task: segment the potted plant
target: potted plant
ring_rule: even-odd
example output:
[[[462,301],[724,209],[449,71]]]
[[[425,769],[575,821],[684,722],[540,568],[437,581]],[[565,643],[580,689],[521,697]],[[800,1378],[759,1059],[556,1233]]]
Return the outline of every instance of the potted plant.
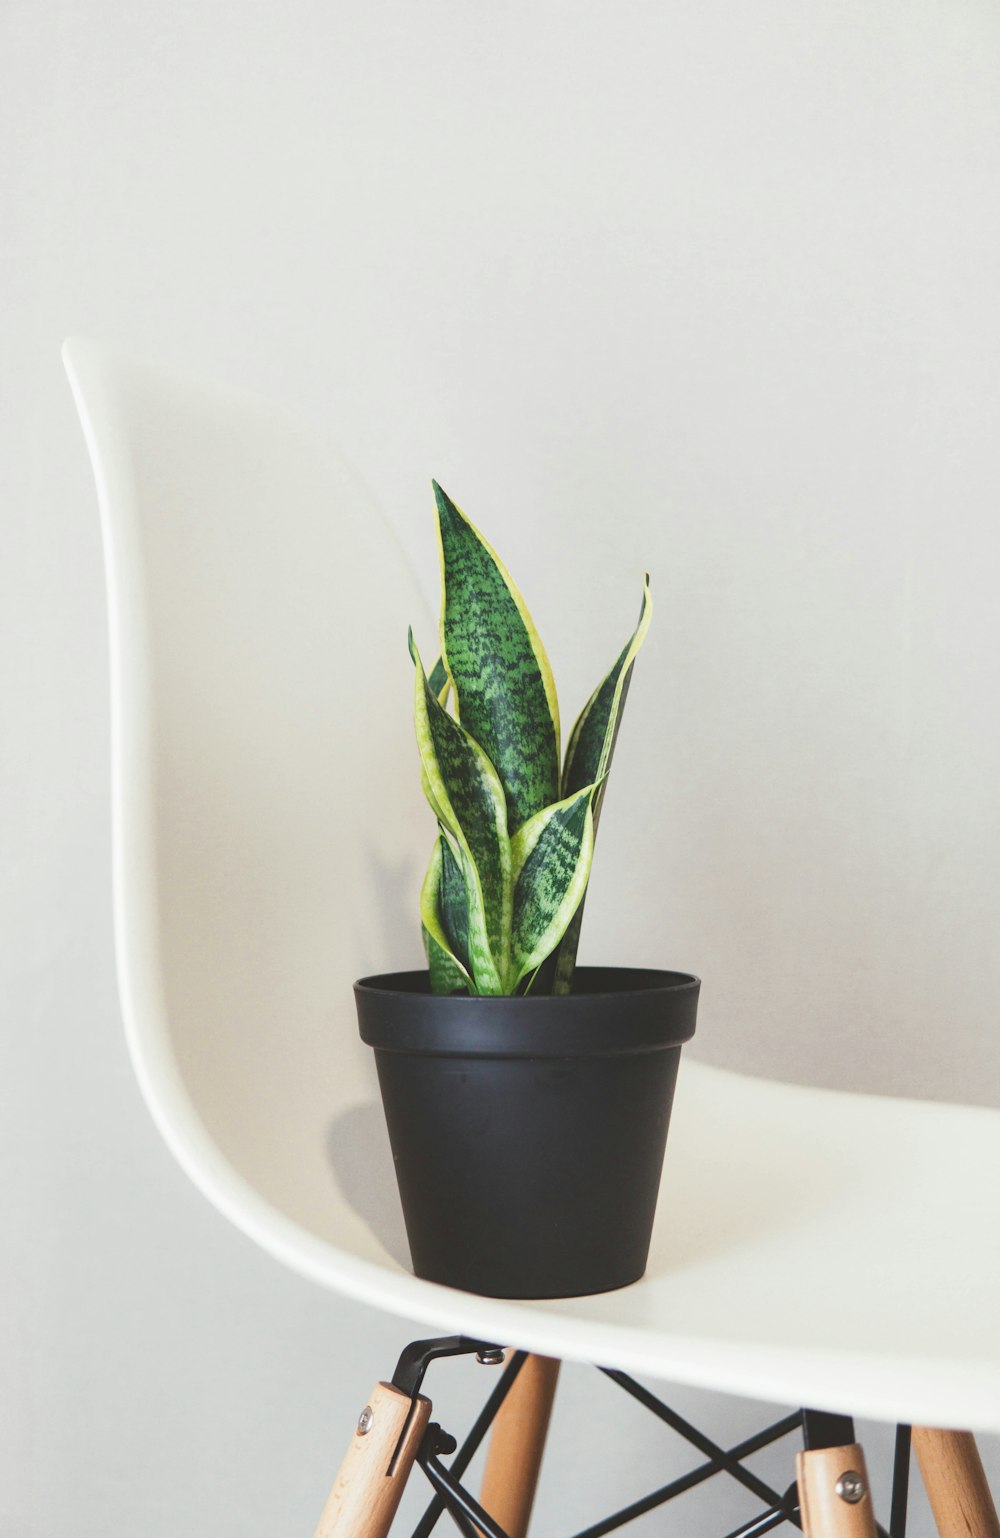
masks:
[[[415,669],[415,720],[423,788],[439,828],[419,900],[428,970],[365,978],[355,985],[361,1035],[374,1049],[414,1268],[420,1277],[498,1297],[557,1297],[610,1290],[637,1280],[645,1268],[681,1044],[693,1035],[700,982],[686,973],[575,965],[595,836],[634,662],[649,628],[652,609],[647,576],[638,626],[582,709],[561,759],[558,705],[551,669],[524,600],[496,552],[435,482],[443,587],[440,656],[428,675],[411,632],[410,650]]]

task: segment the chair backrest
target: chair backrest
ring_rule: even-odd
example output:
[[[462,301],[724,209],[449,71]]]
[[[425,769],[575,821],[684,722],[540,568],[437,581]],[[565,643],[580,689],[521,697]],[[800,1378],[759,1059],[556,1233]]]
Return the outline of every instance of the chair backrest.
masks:
[[[351,983],[365,972],[420,964],[416,898],[433,831],[421,799],[412,729],[412,672],[404,639],[411,620],[432,646],[428,610],[393,536],[362,487],[334,453],[257,402],[73,341],[63,352],[94,466],[102,515],[111,623],[115,920],[120,985],[129,1045],[146,1100],[169,1144],[198,1185],[245,1228],[254,1202],[264,1202],[317,1233],[327,1230],[332,1173],[323,1138],[336,1109],[373,1094],[367,1057],[357,1040]]]

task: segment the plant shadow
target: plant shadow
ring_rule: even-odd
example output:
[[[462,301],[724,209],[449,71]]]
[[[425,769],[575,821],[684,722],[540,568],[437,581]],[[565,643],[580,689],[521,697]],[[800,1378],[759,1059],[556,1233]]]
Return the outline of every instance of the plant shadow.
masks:
[[[333,1119],[327,1129],[326,1150],[339,1190],[347,1203],[391,1258],[407,1270],[412,1269],[391,1150],[381,1105],[375,1102],[348,1107]]]

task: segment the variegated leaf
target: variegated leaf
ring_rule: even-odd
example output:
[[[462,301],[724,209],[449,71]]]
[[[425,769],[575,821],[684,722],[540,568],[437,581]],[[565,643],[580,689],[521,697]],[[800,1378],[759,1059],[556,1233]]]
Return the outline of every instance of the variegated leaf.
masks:
[[[463,878],[446,836],[442,832],[435,843],[420,895],[420,908],[422,924],[442,949],[451,955],[465,973],[469,971],[467,902]]]
[[[474,993],[475,989],[467,975],[448,952],[443,949],[426,927],[422,925],[422,937],[427,958],[432,994],[450,994],[462,992]]]
[[[450,686],[450,679],[443,658],[439,656],[428,677],[428,684],[441,704],[445,706]]]
[[[500,994],[509,962],[510,928],[511,856],[503,788],[490,760],[466,730],[441,707],[429,685],[411,632],[410,648],[416,667],[415,692],[415,723],[425,788],[437,818],[456,843],[468,900],[468,957],[478,993]]]
[[[524,976],[539,966],[559,941],[583,897],[589,875],[593,848],[593,817],[591,809],[591,785],[575,794],[542,810],[522,826],[512,840],[514,880],[510,986],[512,992]]]
[[[459,987],[475,991],[468,969],[468,926],[464,884],[445,835],[441,834],[435,843],[420,895],[420,908],[424,943],[431,975],[432,992],[455,992]],[[456,941],[453,930],[457,927],[462,938]],[[456,915],[456,900],[460,896],[460,914]],[[455,892],[456,875],[461,888],[460,893]]]
[[[595,837],[634,662],[648,631],[652,616],[652,603],[649,577],[646,573],[639,620],[636,629],[609,672],[595,690],[575,723],[568,746],[563,774],[563,794],[568,795],[587,783],[596,783],[592,806]],[[566,929],[554,958],[548,965],[545,982],[552,993],[562,994],[570,992],[575,967],[584,908],[581,901]]]
[[[439,838],[442,859],[439,893],[439,909],[443,928],[452,952],[465,968],[469,969],[469,932],[468,895],[459,856],[457,856],[447,835],[442,832]]]
[[[638,625],[609,672],[594,691],[574,725],[567,748],[561,788],[563,796],[570,795],[585,785],[603,781],[609,770],[633,664],[648,631],[652,616],[652,603],[648,573],[644,581],[644,592]]]
[[[440,824],[443,820],[443,815],[436,802],[432,787],[423,764],[421,764],[420,772],[421,778],[421,786],[426,799]]]
[[[454,689],[458,717],[494,764],[505,791],[511,834],[540,809],[556,801],[559,795],[559,720],[556,693],[550,666],[522,596],[496,553],[448,496],[434,482],[444,588],[441,627],[442,654]]]

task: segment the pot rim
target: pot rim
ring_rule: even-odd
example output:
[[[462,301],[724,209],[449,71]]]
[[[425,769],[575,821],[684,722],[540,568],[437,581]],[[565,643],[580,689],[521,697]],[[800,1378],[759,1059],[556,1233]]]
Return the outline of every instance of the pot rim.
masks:
[[[377,1050],[460,1057],[565,1058],[620,1055],[677,1048],[694,1035],[700,979],[692,974],[648,968],[578,967],[575,978],[586,986],[568,995],[474,997],[430,994],[427,970],[379,974],[360,979],[354,984],[361,1038]]]
[[[504,995],[469,996],[461,994],[432,995],[427,987],[413,986],[413,980],[429,983],[428,969],[409,969],[366,976],[355,981],[354,988],[369,993],[432,998],[447,1005],[495,1007],[516,1003],[522,1007],[544,1004],[565,1006],[578,999],[619,998],[637,993],[646,995],[654,992],[675,993],[700,988],[701,978],[694,974],[668,969],[644,967],[592,965],[575,968],[574,977],[586,979],[596,974],[621,978],[632,986],[613,987],[556,995],[537,994],[524,996]]]

